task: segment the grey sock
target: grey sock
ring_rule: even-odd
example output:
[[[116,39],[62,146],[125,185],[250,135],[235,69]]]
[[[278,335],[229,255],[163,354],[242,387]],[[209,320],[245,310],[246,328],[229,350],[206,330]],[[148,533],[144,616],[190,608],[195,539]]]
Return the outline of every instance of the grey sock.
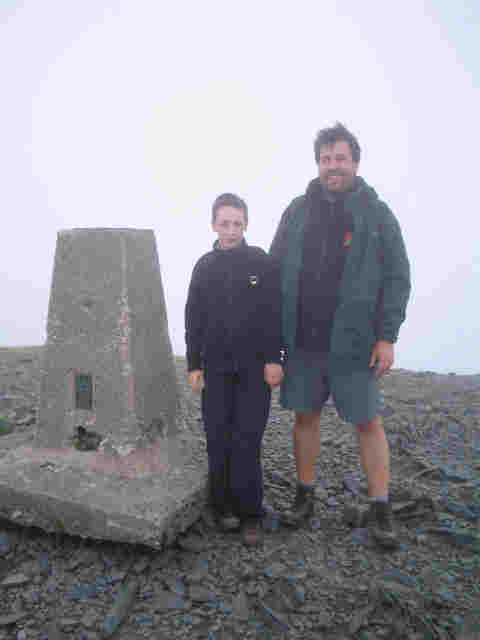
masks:
[[[389,500],[388,496],[375,496],[377,497],[373,497],[369,498],[369,502],[376,502],[388,504]]]
[[[314,488],[314,484],[309,484],[298,481],[297,485],[302,488],[305,489],[312,489]]]

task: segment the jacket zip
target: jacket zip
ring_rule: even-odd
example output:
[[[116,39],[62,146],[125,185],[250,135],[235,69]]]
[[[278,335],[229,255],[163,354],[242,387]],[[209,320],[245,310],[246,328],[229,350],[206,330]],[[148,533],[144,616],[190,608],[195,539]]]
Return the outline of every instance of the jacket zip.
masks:
[[[232,356],[233,368],[234,372],[238,372],[238,367],[236,362],[234,350],[233,329],[232,323],[233,319],[233,260],[229,263],[228,277],[228,286],[229,294],[228,292],[229,322],[230,346]]]

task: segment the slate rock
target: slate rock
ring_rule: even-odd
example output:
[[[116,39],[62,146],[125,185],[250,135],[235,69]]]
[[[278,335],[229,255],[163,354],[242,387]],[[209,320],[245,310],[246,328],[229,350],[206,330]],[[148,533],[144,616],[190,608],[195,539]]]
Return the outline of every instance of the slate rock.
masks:
[[[472,522],[476,522],[480,519],[480,515],[476,511],[472,511],[469,507],[460,503],[446,500],[441,500],[441,504],[444,509],[449,512],[465,520]]]
[[[116,598],[109,610],[104,620],[103,629],[104,638],[107,638],[113,635],[124,621],[133,605],[135,600],[139,585],[138,580],[134,579],[129,582],[122,585]]]
[[[259,603],[260,609],[265,615],[269,619],[275,623],[285,632],[289,631],[288,618],[284,615],[277,611],[267,606],[264,602],[260,601]]]
[[[149,567],[151,563],[151,559],[147,556],[143,556],[133,564],[133,571],[138,575],[142,573]]]
[[[216,600],[216,594],[207,588],[200,586],[196,585],[192,585],[189,589],[189,596],[192,601],[201,602],[212,602]]]
[[[406,573],[399,570],[395,568],[385,569],[381,577],[382,581],[394,581],[409,587],[415,588],[417,585],[415,578]]]
[[[273,512],[267,513],[262,522],[263,529],[267,532],[274,532],[278,530],[280,525],[280,514]]]
[[[268,567],[264,568],[264,575],[269,578],[274,579],[279,577],[285,573],[286,569],[285,565],[281,563],[274,563]]]
[[[0,627],[12,625],[28,616],[27,612],[23,611],[19,611],[8,615],[4,615],[0,616]]]
[[[163,581],[170,591],[180,596],[185,596],[185,586],[183,582],[179,578],[171,577],[166,577]]]
[[[208,543],[206,539],[195,535],[187,535],[178,539],[177,543],[183,550],[188,551],[199,553],[206,550],[208,547]]]
[[[240,620],[248,620],[250,615],[250,610],[247,596],[243,590],[240,590],[233,600],[232,605],[232,613],[234,618]]]
[[[12,574],[3,580],[0,585],[6,588],[12,587],[16,587],[21,586],[30,582],[31,578],[22,573]]]
[[[166,590],[161,590],[156,593],[152,603],[155,611],[163,612],[164,611],[179,609],[186,609],[186,603],[184,597]]]
[[[8,534],[5,532],[0,532],[0,555],[5,555],[9,553],[11,547],[10,546],[10,540]]]
[[[318,518],[311,518],[309,522],[309,526],[311,531],[317,531],[321,529],[322,527],[322,523],[320,519]]]
[[[363,527],[357,527],[352,530],[352,534],[351,538],[353,543],[360,545],[367,546],[370,542],[368,529]]]

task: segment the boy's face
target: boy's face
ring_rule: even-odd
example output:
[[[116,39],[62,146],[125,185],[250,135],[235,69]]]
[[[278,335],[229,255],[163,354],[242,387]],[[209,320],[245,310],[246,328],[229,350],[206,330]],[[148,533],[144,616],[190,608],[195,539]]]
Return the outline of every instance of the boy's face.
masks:
[[[217,233],[220,248],[225,249],[238,247],[242,242],[244,233],[247,226],[243,210],[228,206],[223,206],[218,209],[216,213],[216,218],[212,226],[213,231]]]

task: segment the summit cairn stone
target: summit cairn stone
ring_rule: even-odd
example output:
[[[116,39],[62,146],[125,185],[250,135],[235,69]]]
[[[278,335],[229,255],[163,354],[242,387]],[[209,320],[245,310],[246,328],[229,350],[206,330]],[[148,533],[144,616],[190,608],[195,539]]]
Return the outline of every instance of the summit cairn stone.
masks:
[[[43,352],[37,425],[33,446],[22,443],[0,459],[0,515],[19,523],[86,537],[136,543],[161,548],[172,541],[199,517],[205,503],[207,467],[205,448],[199,438],[192,438],[182,412],[170,339],[154,231],[130,229],[76,229],[58,232],[47,326],[47,340]]]

